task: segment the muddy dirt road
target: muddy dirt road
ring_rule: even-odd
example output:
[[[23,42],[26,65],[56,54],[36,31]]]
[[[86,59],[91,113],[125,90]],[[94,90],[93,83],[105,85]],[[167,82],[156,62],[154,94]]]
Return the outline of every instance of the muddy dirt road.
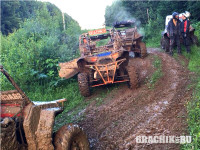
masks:
[[[149,56],[144,59],[131,59],[129,65],[131,68],[135,64],[139,72],[140,80],[140,87],[136,90],[130,90],[125,83],[120,85],[118,89],[114,89],[104,100],[104,103],[100,106],[96,106],[95,104],[91,104],[86,110],[86,114],[85,119],[80,122],[80,124],[84,129],[88,136],[91,145],[91,149],[98,150],[134,150],[138,149],[151,150],[163,150],[168,149],[175,150],[180,148],[180,144],[140,144],[136,143],[136,136],[143,135],[149,136],[172,135],[178,136],[187,134],[186,129],[187,129],[186,118],[186,109],[184,105],[191,98],[191,90],[187,87],[190,83],[189,75],[191,74],[187,69],[187,67],[182,66],[181,63],[174,58],[156,49],[149,48],[148,50]],[[158,56],[162,63],[162,71],[163,75],[156,83],[154,88],[150,89],[146,83],[147,78],[150,77],[154,70],[152,63],[154,56]],[[184,59],[183,56],[178,59]],[[187,65],[187,61],[183,62]]]

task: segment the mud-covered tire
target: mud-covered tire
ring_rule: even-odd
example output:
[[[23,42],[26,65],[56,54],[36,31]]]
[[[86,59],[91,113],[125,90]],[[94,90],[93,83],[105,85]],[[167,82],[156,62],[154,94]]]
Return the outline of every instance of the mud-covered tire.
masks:
[[[138,74],[135,67],[127,67],[127,70],[126,68],[129,78],[128,85],[130,89],[135,89],[139,87],[139,81]]]
[[[192,43],[198,46],[199,44],[197,36],[193,35],[191,37]]]
[[[141,58],[143,58],[147,56],[147,51],[146,44],[144,42],[140,42],[139,45],[141,52]]]
[[[4,118],[2,122],[1,120],[1,130],[0,134],[1,146],[1,150],[13,150],[17,149],[16,150],[20,148],[20,145],[17,140],[16,130],[16,125],[15,121],[11,118],[7,118],[9,117],[5,118]]]
[[[79,88],[81,95],[87,97],[91,95],[90,90],[88,77],[87,73],[79,73],[78,76],[78,80]]]
[[[54,142],[55,150],[72,150],[76,149],[81,150],[89,150],[89,142],[86,135],[83,131],[78,125],[69,124],[62,126],[55,134],[53,144]]]

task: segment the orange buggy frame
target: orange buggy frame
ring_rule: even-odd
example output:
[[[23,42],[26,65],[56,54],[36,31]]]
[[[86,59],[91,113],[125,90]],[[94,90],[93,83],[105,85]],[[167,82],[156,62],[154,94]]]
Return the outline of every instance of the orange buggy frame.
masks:
[[[123,82],[126,82],[130,80],[128,79],[116,80],[115,75],[116,75],[116,71],[119,67],[126,59],[127,58],[123,58],[123,59],[118,60],[114,62],[103,65],[98,64],[94,65],[86,65],[86,67],[87,67],[96,71],[97,71],[101,78],[103,82],[104,83],[100,83],[92,85],[91,87],[95,87],[108,84]],[[112,76],[109,76],[109,71],[113,71],[113,72]],[[106,73],[106,76],[103,76],[103,73]],[[99,80],[94,80],[91,82],[97,81]]]

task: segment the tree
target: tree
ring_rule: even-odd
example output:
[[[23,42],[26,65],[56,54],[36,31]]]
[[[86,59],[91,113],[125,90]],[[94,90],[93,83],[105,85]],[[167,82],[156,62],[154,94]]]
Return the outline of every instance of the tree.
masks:
[[[2,2],[1,3],[1,32],[4,34],[9,35],[7,34],[14,31],[14,30],[19,28],[20,19],[18,15],[18,14],[15,13],[16,11],[19,7],[19,2],[17,1],[4,1]]]
[[[37,2],[34,4],[35,8],[31,13],[30,9],[24,10],[30,12],[30,15],[20,23],[20,28],[12,33],[6,36],[1,35],[2,43],[1,50],[1,54],[2,63],[8,72],[12,72],[14,77],[18,83],[23,86],[29,85],[34,82],[40,84],[44,82],[48,82],[54,81],[58,79],[58,62],[70,60],[74,58],[77,53],[78,45],[78,36],[80,35],[81,31],[79,24],[66,14],[65,13],[66,25],[66,30],[63,30],[62,23],[62,14],[60,10],[55,6],[48,3]],[[22,16],[21,8],[21,4],[18,10]],[[3,86],[7,84],[3,84]],[[22,6],[25,7],[25,5]]]

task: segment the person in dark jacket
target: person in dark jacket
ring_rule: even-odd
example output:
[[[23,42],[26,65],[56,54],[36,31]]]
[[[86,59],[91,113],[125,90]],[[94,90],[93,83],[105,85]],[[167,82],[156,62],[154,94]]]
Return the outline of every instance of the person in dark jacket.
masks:
[[[185,13],[183,13],[182,16],[183,21],[181,22],[180,29],[184,43],[185,46],[188,54],[189,53],[191,52],[190,47],[190,39],[189,34],[190,26],[190,22],[187,18]]]
[[[181,54],[180,38],[180,25],[181,23],[179,19],[179,14],[176,12],[175,11],[172,15],[173,17],[169,22],[167,28],[167,33],[170,39],[170,55],[173,55],[173,47],[175,43],[177,46],[178,54]]]

